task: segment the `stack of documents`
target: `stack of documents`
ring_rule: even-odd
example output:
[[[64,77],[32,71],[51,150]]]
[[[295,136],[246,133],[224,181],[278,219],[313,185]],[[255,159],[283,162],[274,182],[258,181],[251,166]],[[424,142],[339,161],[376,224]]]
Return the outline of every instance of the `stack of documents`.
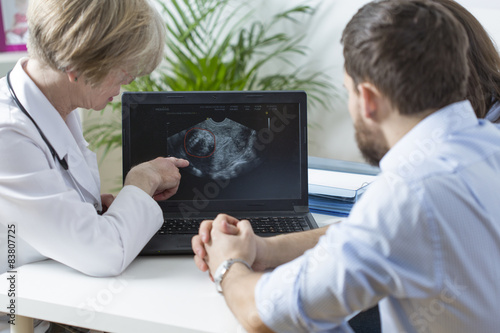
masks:
[[[309,168],[308,174],[309,190],[309,201],[310,211],[325,214],[341,216],[347,216],[355,202],[359,199],[370,183],[375,179],[376,175],[361,174],[321,169]]]

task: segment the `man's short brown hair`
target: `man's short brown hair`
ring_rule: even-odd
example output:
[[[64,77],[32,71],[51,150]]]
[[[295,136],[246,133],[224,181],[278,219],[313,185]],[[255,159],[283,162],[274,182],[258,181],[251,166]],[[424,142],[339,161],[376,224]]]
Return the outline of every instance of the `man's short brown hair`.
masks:
[[[369,3],[360,9],[346,26],[342,36],[344,47],[345,69],[356,85],[362,82],[371,82],[388,98],[401,114],[411,114],[433,109],[438,109],[455,102],[462,100],[465,95],[469,70],[467,61],[468,41],[465,30],[449,11],[440,5],[426,0],[387,0]]]

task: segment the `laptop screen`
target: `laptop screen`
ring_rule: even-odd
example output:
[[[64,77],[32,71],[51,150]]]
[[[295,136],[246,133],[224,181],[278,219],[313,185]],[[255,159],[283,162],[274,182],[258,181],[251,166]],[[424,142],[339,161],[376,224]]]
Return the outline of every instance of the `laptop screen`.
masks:
[[[162,93],[127,93],[123,95],[124,143],[124,175],[133,165],[162,156],[173,156],[190,161],[189,167],[180,170],[182,178],[177,193],[168,200],[160,203],[164,211],[198,212],[216,210],[227,211],[260,208],[267,210],[287,209],[304,202],[304,191],[307,195],[307,178],[304,184],[304,168],[307,173],[307,150],[305,108],[305,92],[224,92]]]

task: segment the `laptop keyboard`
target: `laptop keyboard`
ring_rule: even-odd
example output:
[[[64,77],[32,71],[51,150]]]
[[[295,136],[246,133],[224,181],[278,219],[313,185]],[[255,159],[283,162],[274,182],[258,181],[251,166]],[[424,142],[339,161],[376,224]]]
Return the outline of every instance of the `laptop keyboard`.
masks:
[[[306,230],[308,230],[309,226],[303,217],[249,217],[245,218],[239,218],[249,220],[255,233],[258,234],[275,234],[288,233]],[[170,234],[190,234],[194,235],[198,233],[199,226],[203,219],[165,219],[164,223],[157,233],[165,235]]]

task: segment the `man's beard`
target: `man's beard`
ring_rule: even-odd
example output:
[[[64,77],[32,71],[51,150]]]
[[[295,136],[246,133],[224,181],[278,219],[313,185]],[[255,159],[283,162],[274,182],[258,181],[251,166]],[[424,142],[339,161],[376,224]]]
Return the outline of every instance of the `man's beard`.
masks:
[[[383,157],[389,150],[387,142],[381,130],[379,129],[369,129],[364,122],[360,119],[354,122],[355,132],[355,136],[357,144],[365,160],[371,165],[378,166],[380,161]]]

